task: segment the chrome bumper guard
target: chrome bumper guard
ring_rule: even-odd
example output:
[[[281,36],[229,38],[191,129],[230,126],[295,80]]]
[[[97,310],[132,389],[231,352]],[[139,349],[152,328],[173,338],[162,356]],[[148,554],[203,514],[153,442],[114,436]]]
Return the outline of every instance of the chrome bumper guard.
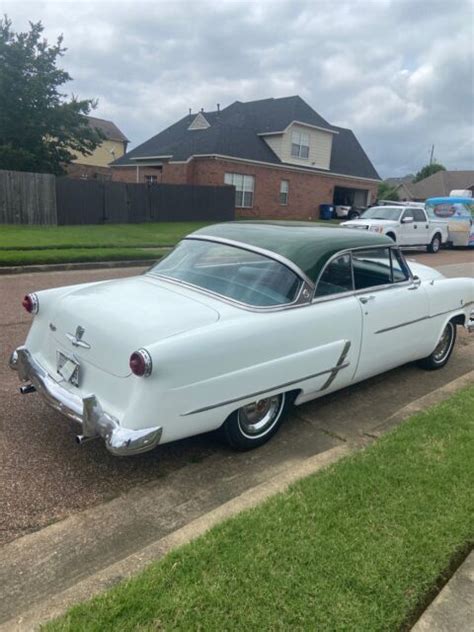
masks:
[[[96,396],[92,394],[84,398],[68,391],[50,376],[25,347],[21,346],[12,353],[9,364],[10,368],[17,371],[20,381],[29,382],[51,407],[81,424],[84,438],[90,438],[103,437],[106,447],[112,454],[121,456],[137,454],[153,449],[159,443],[162,433],[162,427],[155,427],[138,430],[134,430],[121,427],[117,419],[104,412]]]

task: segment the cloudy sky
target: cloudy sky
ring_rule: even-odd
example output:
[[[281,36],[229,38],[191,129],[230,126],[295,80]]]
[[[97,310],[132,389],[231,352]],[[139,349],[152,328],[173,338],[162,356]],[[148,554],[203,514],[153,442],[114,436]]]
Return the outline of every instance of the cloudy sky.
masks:
[[[188,109],[214,109],[219,102],[222,108],[236,100],[249,100],[298,94],[331,123],[352,128],[383,178],[416,171],[429,161],[431,145],[435,144],[435,158],[451,169],[474,169],[473,72],[474,0],[180,0],[69,2],[65,0],[9,1],[3,1],[1,11],[8,14],[16,31],[27,29],[28,21],[43,21],[46,37],[52,41],[62,32],[68,50],[61,63],[74,79],[66,88],[82,98],[93,97],[100,101],[95,116],[112,119],[130,139],[132,148],[188,113]]]

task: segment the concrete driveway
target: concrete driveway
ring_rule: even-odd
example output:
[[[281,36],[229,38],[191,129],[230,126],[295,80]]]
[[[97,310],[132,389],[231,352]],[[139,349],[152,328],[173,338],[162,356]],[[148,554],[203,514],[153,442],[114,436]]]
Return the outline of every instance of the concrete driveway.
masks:
[[[156,451],[132,458],[122,459],[111,456],[99,440],[78,448],[74,440],[75,429],[67,420],[44,404],[37,395],[19,396],[17,376],[7,368],[8,357],[12,350],[24,341],[31,319],[20,306],[21,296],[30,291],[69,284],[136,275],[141,269],[126,269],[26,274],[0,277],[0,483],[2,490],[0,501],[0,545],[54,522],[117,496],[139,485],[160,485],[164,494],[169,492],[177,508],[184,500],[186,487],[204,489],[217,479],[220,485],[212,491],[226,499],[263,480],[273,472],[289,466],[293,460],[311,456],[375,429],[388,417],[410,402],[463,375],[473,368],[474,339],[461,331],[452,361],[443,371],[425,372],[408,365],[295,409],[280,433],[262,449],[244,454],[232,452],[210,434],[159,447]],[[429,254],[415,253],[406,256],[449,272],[448,266],[461,266],[462,275],[472,274],[472,252]],[[180,491],[173,486],[178,473],[182,482]]]

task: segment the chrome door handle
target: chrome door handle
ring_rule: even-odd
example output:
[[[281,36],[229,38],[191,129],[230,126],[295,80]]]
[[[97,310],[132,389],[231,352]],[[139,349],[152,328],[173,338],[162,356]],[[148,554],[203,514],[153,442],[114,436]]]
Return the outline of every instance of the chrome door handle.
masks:
[[[360,302],[364,304],[368,303],[370,301],[375,300],[375,296],[373,295],[369,295],[371,296],[365,296],[359,297]]]

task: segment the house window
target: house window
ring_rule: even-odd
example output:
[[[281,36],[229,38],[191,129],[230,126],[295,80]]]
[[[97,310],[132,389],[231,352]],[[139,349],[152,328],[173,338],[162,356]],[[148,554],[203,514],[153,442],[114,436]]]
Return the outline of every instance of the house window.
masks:
[[[226,184],[235,186],[236,192],[236,201],[235,203],[236,207],[245,208],[251,208],[253,205],[253,201],[255,180],[254,176],[245,175],[236,173],[225,173],[225,177],[224,180]]]
[[[291,153],[292,157],[306,159],[309,157],[309,134],[304,132],[294,130],[292,133],[292,138]]]
[[[145,182],[150,185],[152,184],[156,184],[157,182],[157,176],[155,175],[145,175]]]
[[[280,187],[280,205],[287,205],[288,203],[289,182],[286,180],[281,180]]]

